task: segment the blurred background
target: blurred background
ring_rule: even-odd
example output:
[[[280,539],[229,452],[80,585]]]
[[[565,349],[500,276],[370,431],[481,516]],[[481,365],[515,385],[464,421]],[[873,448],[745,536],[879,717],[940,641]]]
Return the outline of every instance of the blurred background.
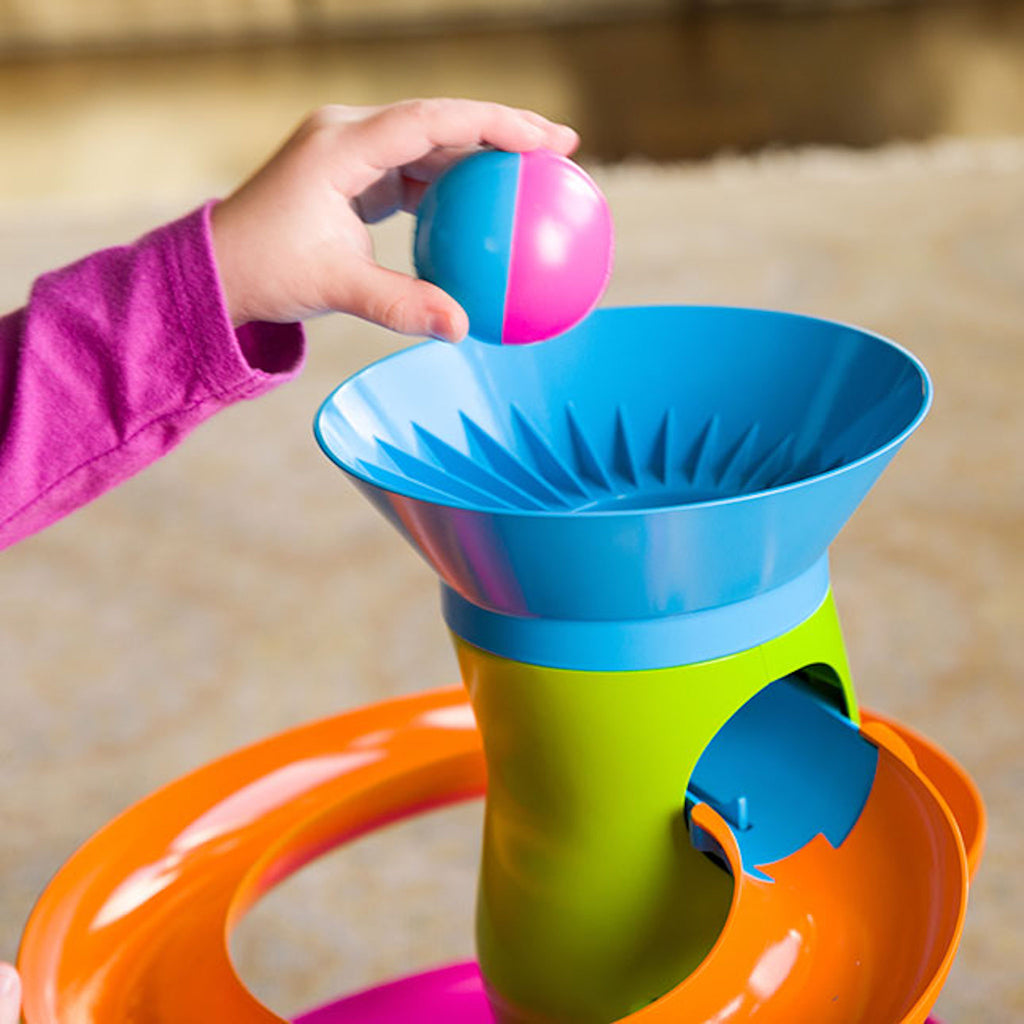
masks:
[[[939,1008],[951,1024],[1024,1022],[1024,756],[1021,751],[1024,578],[1024,402],[1024,0],[736,0],[0,0],[0,311],[20,306],[36,274],[137,234],[233,187],[309,110],[327,102],[372,103],[444,93],[506,101],[573,123],[583,135],[582,158],[609,196],[619,247],[608,303],[706,302],[783,308],[859,323],[893,337],[920,355],[934,376],[937,396],[932,415],[833,547],[833,578],[861,700],[935,737],[971,769],[990,805],[991,831],[958,959]],[[352,319],[328,316],[311,324],[308,368],[294,384],[217,416],[169,458],[62,522],[0,555],[0,767],[0,958],[11,958],[34,899],[73,850],[121,809],[163,783],[229,750],[300,722],[457,678],[431,574],[317,452],[310,434],[312,411],[338,380],[407,341]],[[288,1015],[346,990],[472,953],[472,914],[481,810],[475,803],[385,830],[306,868],[255,908],[231,944],[241,977],[278,1012]],[[408,268],[411,221],[399,217],[375,231],[381,261]]]
[[[715,153],[814,143],[862,146],[945,135],[980,136],[1024,131],[1024,4],[1014,0],[876,2],[863,0],[374,0],[0,0],[0,197],[106,199],[180,192],[182,181],[218,183],[242,175],[296,120],[297,112],[326,102],[379,103],[419,94],[484,97],[532,107],[575,125],[582,133],[585,156],[601,160],[696,158]]]

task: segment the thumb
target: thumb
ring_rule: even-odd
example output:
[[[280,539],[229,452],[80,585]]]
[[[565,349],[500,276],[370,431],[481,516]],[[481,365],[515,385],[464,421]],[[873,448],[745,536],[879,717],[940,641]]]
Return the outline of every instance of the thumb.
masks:
[[[366,259],[346,269],[345,279],[337,295],[329,303],[331,308],[358,316],[403,334],[426,335],[452,342],[461,340],[468,332],[468,317],[460,305],[449,295],[435,285],[383,267]]]
[[[19,1019],[21,1002],[21,986],[17,972],[10,964],[0,963],[0,1024],[16,1024]]]

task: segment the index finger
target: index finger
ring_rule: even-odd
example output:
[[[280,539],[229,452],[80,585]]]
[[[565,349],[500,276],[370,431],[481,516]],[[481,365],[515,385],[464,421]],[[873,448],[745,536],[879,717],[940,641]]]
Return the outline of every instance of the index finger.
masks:
[[[551,122],[539,115],[490,102],[455,99],[412,100],[385,108],[351,129],[348,142],[356,144],[356,154],[365,165],[365,172],[357,173],[351,187],[358,192],[367,187],[384,171],[420,160],[437,148],[461,148],[486,145],[513,152],[523,152],[544,147],[565,155],[575,147],[578,138],[571,128]]]

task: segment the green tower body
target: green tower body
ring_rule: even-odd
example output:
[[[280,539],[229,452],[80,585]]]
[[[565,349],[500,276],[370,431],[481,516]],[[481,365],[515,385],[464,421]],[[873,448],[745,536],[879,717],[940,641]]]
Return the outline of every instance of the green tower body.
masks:
[[[757,647],[707,662],[647,671],[602,672],[553,669],[498,657],[455,638],[460,665],[483,737],[489,776],[477,923],[479,959],[500,1024],[607,1024],[657,999],[689,974],[710,951],[726,919],[732,896],[732,878],[692,846],[684,818],[685,791],[694,767],[707,745],[738,709],[772,681],[812,666],[818,678],[833,680],[846,711],[856,721],[857,708],[831,592],[817,610],[798,627]]]

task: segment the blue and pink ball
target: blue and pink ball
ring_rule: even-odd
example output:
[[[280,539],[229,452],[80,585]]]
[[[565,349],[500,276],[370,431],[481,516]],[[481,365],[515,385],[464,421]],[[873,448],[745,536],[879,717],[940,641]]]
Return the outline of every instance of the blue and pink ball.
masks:
[[[452,167],[428,189],[420,205],[413,254],[418,275],[452,295],[468,313],[472,338],[502,344],[522,344],[545,340],[570,329],[591,311],[605,290],[611,271],[613,247],[612,221],[607,202],[591,178],[572,161],[544,149],[521,154],[487,150],[467,158]]]

